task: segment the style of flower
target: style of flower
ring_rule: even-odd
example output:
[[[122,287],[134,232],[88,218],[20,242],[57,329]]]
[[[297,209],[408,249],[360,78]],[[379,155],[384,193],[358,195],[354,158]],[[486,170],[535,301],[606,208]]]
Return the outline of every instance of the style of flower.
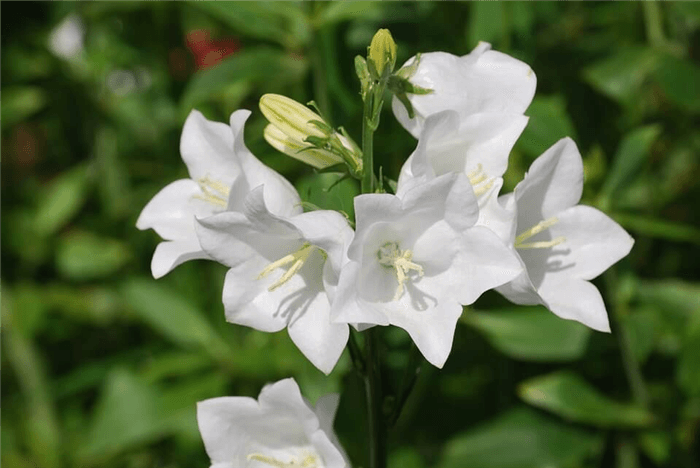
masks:
[[[275,216],[266,206],[265,187],[257,187],[246,198],[243,212],[225,212],[199,220],[197,231],[202,247],[210,257],[230,267],[225,279],[223,297],[227,321],[251,327],[261,331],[276,332],[286,327],[292,340],[307,358],[326,375],[333,369],[347,342],[349,331],[346,324],[330,323],[330,305],[346,250],[352,237],[352,230],[343,216],[336,211],[319,210],[288,217]]]
[[[471,185],[463,174],[446,174],[405,192],[401,198],[388,194],[366,194],[355,197],[356,232],[347,254],[349,261],[342,269],[333,307],[333,319],[338,322],[377,325],[395,325],[405,329],[429,362],[442,368],[450,352],[457,321],[462,312],[462,305],[472,304],[483,292],[515,278],[522,271],[517,259],[501,240],[486,227],[475,226],[479,210]]]
[[[560,317],[578,321],[596,330],[610,332],[609,321],[603,300],[597,288],[589,282],[628,254],[634,242],[627,232],[605,214],[594,208],[578,204],[583,190],[583,162],[575,143],[569,138],[563,138],[533,162],[523,181],[517,185],[514,192],[498,199],[516,217],[510,236],[510,244],[519,255],[524,269],[523,273],[511,282],[496,290],[516,304],[541,304]]]
[[[211,468],[343,468],[348,466],[344,452],[340,446],[332,427],[339,400],[338,394],[329,394],[320,398],[314,408],[301,394],[295,379],[288,378],[266,386],[262,390],[257,400],[247,397],[219,397],[197,403],[197,421],[206,450],[211,460]]]
[[[392,102],[392,108],[397,119],[415,138],[419,137],[425,121],[429,116],[445,110],[455,110],[463,120],[472,114],[489,113],[521,115],[529,105],[534,95],[536,84],[535,74],[527,64],[505,54],[490,50],[490,44],[482,42],[470,53],[461,57],[442,52],[421,53],[417,68],[409,78],[410,83],[424,89],[433,90],[427,94],[407,94],[415,115],[411,119],[403,104],[395,97]],[[405,69],[414,66],[418,57],[413,57],[404,64]]]
[[[243,138],[243,127],[251,111],[239,110],[231,114],[230,125],[209,121],[199,111],[192,111],[184,124],[180,145],[180,149],[183,160],[187,166],[190,178],[177,180],[164,188],[151,199],[139,216],[136,226],[142,230],[152,228],[165,240],[156,247],[151,266],[154,278],[162,277],[178,265],[188,260],[209,258],[200,245],[195,232],[195,217],[200,218],[224,211],[240,211],[245,197],[250,190],[260,185],[266,186],[266,201],[272,212],[286,216],[300,213],[299,196],[291,184],[279,174],[264,165],[246,148]]]

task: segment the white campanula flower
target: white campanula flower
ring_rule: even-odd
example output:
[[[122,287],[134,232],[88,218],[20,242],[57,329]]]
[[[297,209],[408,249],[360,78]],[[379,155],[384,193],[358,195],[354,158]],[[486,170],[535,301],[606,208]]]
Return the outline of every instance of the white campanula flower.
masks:
[[[247,397],[220,397],[199,402],[197,406],[197,421],[206,450],[211,460],[211,468],[343,468],[348,466],[345,455],[337,440],[332,427],[339,400],[338,394],[330,394],[320,398],[314,408],[301,394],[298,385],[291,377],[266,386],[262,390],[257,400]]]
[[[518,184],[514,192],[499,199],[516,217],[510,236],[510,243],[518,254],[525,269],[518,278],[496,290],[517,304],[542,304],[562,318],[576,320],[596,330],[610,331],[608,317],[602,297],[596,287],[589,282],[629,253],[634,242],[627,232],[605,214],[594,208],[578,204],[583,190],[583,166],[581,156],[574,142],[569,138],[564,138],[551,147],[532,164],[523,181]]]
[[[405,108],[396,97],[392,100],[392,107],[396,118],[415,138],[419,137],[425,121],[429,116],[445,110],[455,110],[463,120],[472,114],[488,113],[505,114],[522,115],[532,100],[536,86],[536,76],[527,64],[500,52],[490,50],[490,44],[482,42],[470,53],[461,57],[443,52],[422,53],[416,70],[409,78],[410,83],[433,92],[426,94],[407,94],[415,114],[414,118],[410,118]],[[407,61],[404,67],[410,67],[417,58],[413,57]],[[469,125],[477,126],[478,122]]]
[[[157,193],[141,212],[136,224],[139,229],[153,229],[165,240],[157,246],[151,264],[153,276],[158,279],[183,262],[193,259],[209,258],[200,245],[195,232],[195,217],[201,218],[223,211],[240,211],[245,197],[250,190],[260,185],[265,185],[266,202],[273,213],[286,216],[300,213],[299,197],[296,191],[286,179],[260,162],[245,146],[243,138],[244,125],[251,112],[246,110],[238,110],[231,115],[230,126],[222,123],[209,121],[199,111],[192,111],[185,122],[180,143],[180,149],[183,160],[187,166],[190,178],[178,180],[170,184]]]
[[[429,362],[438,367],[442,367],[450,352],[457,321],[462,312],[462,305],[472,304],[483,292],[515,278],[521,270],[518,260],[500,239],[487,228],[476,225],[479,209],[472,189],[464,174],[446,174],[409,190],[401,197],[388,194],[366,194],[355,197],[356,232],[347,254],[349,261],[342,269],[333,307],[334,320],[354,324],[395,325],[405,329]]]
[[[253,190],[245,200],[244,212],[225,212],[200,220],[197,230],[202,247],[213,258],[230,267],[225,279],[223,297],[227,321],[268,332],[280,331],[286,327],[292,340],[307,358],[326,375],[333,369],[347,342],[349,331],[346,324],[330,323],[330,304],[347,248],[352,237],[352,231],[343,215],[334,211],[320,210],[289,217],[276,216],[266,207],[265,186]]]

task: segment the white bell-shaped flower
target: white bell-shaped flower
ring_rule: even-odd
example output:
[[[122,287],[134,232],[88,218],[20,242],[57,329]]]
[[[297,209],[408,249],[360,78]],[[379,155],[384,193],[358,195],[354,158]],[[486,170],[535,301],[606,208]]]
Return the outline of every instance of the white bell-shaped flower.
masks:
[[[496,290],[516,304],[542,304],[560,317],[578,321],[598,331],[610,331],[608,317],[603,299],[595,286],[589,282],[629,253],[634,241],[624,229],[602,212],[589,206],[578,205],[583,189],[583,162],[575,143],[569,138],[563,138],[533,162],[523,181],[518,184],[513,192],[498,199],[516,216],[510,236],[510,244],[519,255],[524,268],[523,273],[511,282]]]
[[[257,400],[247,397],[219,397],[199,402],[197,406],[197,421],[206,450],[211,460],[211,468],[344,468],[348,465],[345,454],[339,444],[332,427],[339,400],[338,394],[331,394],[321,397],[314,408],[301,394],[298,385],[291,377],[266,386],[262,390]]]
[[[272,212],[279,215],[287,216],[300,213],[299,197],[296,191],[286,179],[260,162],[245,146],[243,138],[244,125],[251,111],[240,110],[231,114],[230,125],[209,121],[197,110],[190,113],[184,125],[180,146],[181,154],[191,178],[177,180],[164,188],[153,197],[140,214],[136,226],[140,229],[154,229],[164,240],[157,247],[152,260],[152,273],[155,278],[161,277],[183,262],[193,259],[209,258],[200,245],[195,232],[195,217],[202,218],[224,211],[240,211],[245,197],[250,190],[264,184],[266,202]]]
[[[472,304],[483,292],[515,278],[521,270],[518,260],[503,242],[487,228],[475,225],[480,211],[473,191],[464,174],[446,174],[405,192],[401,198],[388,194],[368,194],[355,197],[356,229],[355,236],[348,250],[348,262],[342,269],[333,307],[333,320],[354,324],[383,325],[392,324],[405,329],[429,362],[438,367],[442,367],[450,352],[457,321],[462,312],[462,305]]]
[[[410,118],[403,104],[395,97],[392,102],[392,108],[397,119],[415,138],[419,137],[425,121],[429,116],[445,110],[455,110],[463,119],[473,114],[488,113],[522,115],[532,100],[536,86],[536,76],[528,65],[503,53],[490,50],[490,44],[482,42],[470,53],[461,57],[443,52],[433,52],[421,54],[419,63],[415,73],[408,79],[411,83],[425,89],[433,90],[428,94],[407,94],[415,114],[414,118]],[[403,66],[410,66],[417,58],[413,56]]]
[[[343,216],[336,211],[319,210],[288,217],[275,216],[267,207],[263,186],[253,189],[245,201],[243,212],[225,212],[199,220],[197,231],[202,247],[210,257],[230,267],[225,279],[223,297],[227,321],[268,332],[280,331],[286,327],[293,342],[314,365],[327,374],[333,369],[347,343],[349,332],[346,324],[330,323],[330,304],[347,248],[352,238],[352,230]]]

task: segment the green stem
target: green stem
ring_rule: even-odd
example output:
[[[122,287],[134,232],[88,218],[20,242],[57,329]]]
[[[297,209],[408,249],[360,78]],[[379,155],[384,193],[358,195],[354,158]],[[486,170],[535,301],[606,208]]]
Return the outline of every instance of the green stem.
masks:
[[[647,0],[642,3],[645,27],[648,41],[653,47],[660,48],[664,46],[666,41],[664,36],[662,15],[659,3],[654,0]]]
[[[373,137],[374,129],[372,125],[374,109],[374,95],[373,90],[369,90],[365,99],[363,111],[362,134],[363,170],[363,174],[361,184],[362,193],[374,193],[374,177],[373,146]]]
[[[365,379],[365,386],[368,414],[368,418],[370,457],[370,468],[386,468],[387,460],[386,433],[386,424],[383,415],[382,401],[383,401],[378,343],[377,329],[371,328],[365,332],[365,350],[366,354],[365,361],[366,368]]]
[[[319,29],[314,31],[314,39],[312,43],[310,52],[312,61],[313,75],[314,98],[321,112],[332,127],[332,117],[328,89],[328,84],[326,78],[326,65],[324,62],[324,55],[322,50],[325,39],[323,30]]]
[[[613,329],[614,333],[617,338],[623,365],[633,398],[636,403],[646,408],[649,408],[649,395],[640,368],[639,363],[633,353],[630,333],[628,325],[624,319],[630,313],[625,299],[621,297],[616,269],[612,269],[607,272],[605,276],[608,288],[614,300],[610,318],[613,323]]]

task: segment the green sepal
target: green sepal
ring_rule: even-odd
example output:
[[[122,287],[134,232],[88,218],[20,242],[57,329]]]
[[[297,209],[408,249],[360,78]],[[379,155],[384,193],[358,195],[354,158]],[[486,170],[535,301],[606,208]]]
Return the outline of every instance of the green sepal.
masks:
[[[307,123],[317,128],[326,134],[329,135],[333,133],[333,129],[326,123],[324,121],[318,120],[311,120],[307,122]]]

